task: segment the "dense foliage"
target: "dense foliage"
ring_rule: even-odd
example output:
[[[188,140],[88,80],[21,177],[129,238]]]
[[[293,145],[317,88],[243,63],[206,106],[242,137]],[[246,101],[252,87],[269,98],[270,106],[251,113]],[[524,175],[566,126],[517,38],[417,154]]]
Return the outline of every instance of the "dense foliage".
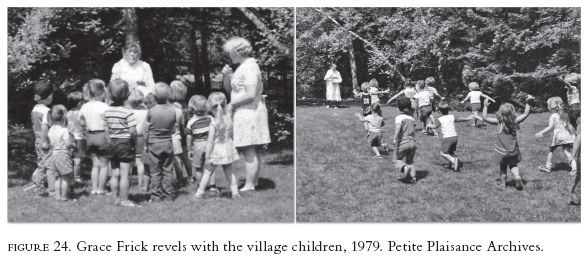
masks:
[[[472,81],[480,82],[482,91],[486,92],[502,101],[511,99],[523,92],[538,96],[540,100],[553,96],[560,96],[565,99],[565,89],[555,78],[570,72],[580,72],[580,8],[322,8],[297,8],[297,84],[308,88],[301,93],[320,96],[324,93],[323,78],[329,63],[334,62],[338,64],[344,80],[342,94],[348,98],[351,94],[351,78],[348,53],[348,43],[353,42],[359,84],[374,78],[393,91],[398,91],[402,77],[418,80],[431,76],[437,80],[437,88],[445,94],[458,98],[467,93],[467,84]],[[351,34],[358,34],[364,41]]]

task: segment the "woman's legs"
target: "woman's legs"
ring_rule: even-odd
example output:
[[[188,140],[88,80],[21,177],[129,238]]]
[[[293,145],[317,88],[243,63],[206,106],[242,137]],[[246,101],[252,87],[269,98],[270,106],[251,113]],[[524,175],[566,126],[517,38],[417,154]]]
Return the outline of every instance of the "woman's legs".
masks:
[[[258,155],[257,150],[257,145],[251,145],[246,147],[242,147],[241,150],[245,157],[246,182],[244,186],[241,191],[251,190],[255,190],[255,186],[258,185],[258,181],[261,162]]]

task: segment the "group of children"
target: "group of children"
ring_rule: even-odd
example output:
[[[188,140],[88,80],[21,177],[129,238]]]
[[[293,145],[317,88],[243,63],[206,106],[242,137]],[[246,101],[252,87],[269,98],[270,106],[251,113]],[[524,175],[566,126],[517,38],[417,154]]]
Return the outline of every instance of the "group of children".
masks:
[[[231,111],[227,110],[227,100],[224,94],[219,92],[212,93],[208,98],[195,94],[186,105],[184,101],[188,89],[181,81],[174,81],[169,85],[162,82],[156,83],[152,91],[145,96],[140,90],[130,90],[128,83],[117,78],[107,85],[102,80],[93,79],[85,83],[83,92],[73,92],[68,95],[66,104],[54,104],[52,83],[45,81],[35,83],[35,99],[37,103],[31,113],[34,131],[38,166],[33,175],[37,193],[41,196],[54,195],[57,200],[69,201],[72,181],[81,183],[80,172],[81,161],[88,154],[92,161],[91,179],[92,189],[90,194],[101,195],[107,194],[106,185],[110,176],[110,194],[115,196],[114,204],[126,207],[141,206],[129,199],[130,182],[133,165],[137,166],[138,184],[142,192],[151,191],[150,202],[173,201],[175,197],[174,182],[180,186],[193,181],[200,182],[194,198],[201,198],[210,182],[210,191],[218,193],[213,174],[216,165],[222,165],[230,183],[233,198],[241,197],[237,188],[238,183],[231,164],[238,160],[239,156],[232,142],[232,130]]]
[[[517,132],[519,125],[528,117],[531,107],[527,101],[533,99],[532,95],[527,95],[525,109],[523,115],[517,115],[514,105],[504,102],[496,113],[496,118],[489,118],[487,114],[489,104],[495,100],[479,91],[479,85],[475,81],[469,84],[470,91],[461,104],[470,99],[472,111],[472,116],[459,118],[449,114],[450,107],[432,86],[436,82],[430,77],[423,81],[418,81],[414,88],[408,79],[404,90],[389,99],[388,103],[398,98],[397,107],[401,114],[396,116],[393,143],[396,147],[396,168],[410,178],[410,183],[416,183],[416,169],[414,165],[414,157],[416,149],[415,121],[412,116],[416,111],[423,125],[423,133],[428,133],[428,129],[433,130],[436,138],[436,129],[440,129],[443,136],[440,155],[451,163],[454,171],[459,171],[460,161],[455,155],[458,138],[454,122],[469,121],[473,119],[475,127],[477,120],[497,126],[497,136],[492,161],[500,167],[498,188],[506,188],[507,168],[515,177],[516,189],[523,190],[523,183],[517,165],[522,159],[517,140]],[[552,165],[551,161],[553,151],[558,147],[562,147],[571,168],[570,175],[575,175],[577,170],[577,163],[575,159],[579,150],[580,104],[578,86],[581,75],[573,73],[562,79],[566,86],[570,106],[569,115],[564,108],[564,103],[560,97],[552,97],[547,102],[548,108],[552,114],[549,119],[549,126],[536,134],[537,139],[552,129],[554,133],[549,149],[546,165],[538,167],[541,171],[550,172]],[[368,91],[366,82],[362,86],[362,113],[355,113],[363,123],[368,134],[368,142],[375,153],[375,157],[380,158],[378,147],[382,147],[388,152],[388,145],[383,141],[381,133],[384,125],[380,105],[367,97]],[[435,95],[442,99],[436,110],[441,114],[436,120],[431,114],[434,106]],[[480,96],[485,98],[481,117],[477,114],[482,107]]]

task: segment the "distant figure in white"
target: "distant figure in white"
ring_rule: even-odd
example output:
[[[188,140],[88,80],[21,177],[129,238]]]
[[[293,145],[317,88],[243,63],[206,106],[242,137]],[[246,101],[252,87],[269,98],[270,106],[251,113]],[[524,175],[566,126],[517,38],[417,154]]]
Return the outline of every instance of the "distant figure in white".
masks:
[[[122,50],[123,58],[118,62],[114,64],[110,81],[117,79],[121,79],[127,82],[129,86],[129,91],[131,92],[136,89],[142,92],[143,95],[146,96],[153,91],[154,84],[155,85],[151,69],[148,63],[140,60],[141,54],[141,49],[138,43],[131,43],[124,46]]]
[[[336,70],[337,66],[333,63],[324,78],[326,82],[326,98],[328,103],[327,108],[331,107],[331,102],[334,101],[335,105],[332,107],[336,109],[339,101],[341,101],[340,88],[339,84],[343,81],[342,80],[340,73]]]

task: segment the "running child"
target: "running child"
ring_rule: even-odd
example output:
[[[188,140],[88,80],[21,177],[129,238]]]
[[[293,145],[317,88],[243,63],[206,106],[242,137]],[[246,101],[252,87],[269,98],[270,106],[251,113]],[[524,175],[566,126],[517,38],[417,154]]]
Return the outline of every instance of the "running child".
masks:
[[[401,114],[395,117],[395,130],[392,143],[396,145],[396,163],[395,165],[396,169],[410,177],[409,182],[413,184],[417,182],[416,175],[416,169],[414,165],[414,158],[416,150],[415,128],[416,124],[414,120],[410,115],[412,114],[411,107],[411,103],[409,99],[405,97],[403,97],[398,100],[397,105]]]
[[[361,88],[362,92],[360,94],[360,98],[362,105],[362,110],[361,114],[364,116],[371,114],[371,106],[372,102],[371,95],[369,92],[370,88],[369,83],[365,82],[361,84]]]
[[[188,122],[186,126],[186,136],[188,156],[191,160],[192,172],[195,177],[195,181],[198,185],[202,179],[204,167],[206,147],[208,142],[209,132],[210,125],[213,119],[208,113],[207,98],[201,95],[193,95],[189,102],[189,106],[190,114],[193,115]],[[214,172],[211,175],[209,184],[210,186],[210,191],[215,192],[219,192],[215,185],[216,181],[216,176]]]
[[[440,127],[443,138],[441,148],[440,155],[448,160],[452,165],[453,171],[458,171],[459,167],[459,159],[455,155],[456,147],[458,140],[457,134],[455,128],[455,122],[466,121],[470,119],[464,118],[457,118],[453,115],[449,115],[449,111],[450,107],[446,102],[442,101],[439,105],[438,110],[442,116],[438,117],[435,122],[435,124],[429,124],[428,127],[432,129],[438,128]]]
[[[73,153],[74,170],[73,177],[73,182],[78,183],[82,183],[81,174],[81,162],[86,156],[86,140],[85,131],[83,127],[82,129],[80,118],[80,107],[84,104],[83,93],[81,92],[72,92],[67,96],[68,100],[68,105],[66,117],[68,123],[67,126],[69,131],[74,137],[76,146]]]
[[[470,91],[465,98],[461,103],[463,104],[469,99],[470,99],[471,109],[473,114],[467,118],[469,120],[474,119],[474,123],[473,125],[469,125],[467,126],[476,127],[477,125],[477,120],[480,120],[484,125],[484,122],[481,117],[478,116],[478,112],[480,111],[481,107],[481,101],[480,97],[485,97],[483,98],[488,99],[494,103],[495,103],[495,100],[479,91],[479,84],[476,82],[471,82],[468,86]]]
[[[74,164],[72,158],[72,150],[76,148],[74,137],[69,131],[67,126],[68,124],[66,117],[67,109],[62,105],[55,105],[51,111],[51,115],[52,125],[47,134],[48,141],[52,150],[52,154],[45,163],[48,175],[51,175],[55,177],[55,198],[59,201],[69,201],[69,187],[74,169]]]
[[[198,199],[202,198],[212,173],[218,165],[222,165],[224,171],[227,179],[229,181],[233,199],[243,197],[239,194],[238,187],[238,182],[233,169],[232,163],[239,160],[239,156],[232,140],[232,126],[231,115],[226,113],[226,99],[225,95],[219,92],[213,92],[208,99],[208,107],[209,111],[214,118],[210,124],[204,164],[205,170],[194,198]]]
[[[371,107],[372,114],[368,115],[364,118],[361,114],[357,113],[356,114],[360,121],[364,122],[364,126],[367,126],[366,131],[368,134],[368,142],[372,148],[372,149],[375,154],[374,158],[381,158],[378,148],[379,146],[383,147],[385,151],[388,151],[388,145],[382,142],[382,128],[385,124],[383,119],[381,116],[381,109],[379,103],[373,103]]]
[[[405,83],[405,89],[404,89],[400,92],[392,97],[387,101],[387,105],[388,104],[395,99],[401,96],[402,95],[404,95],[404,97],[409,98],[411,102],[412,110],[417,113],[417,102],[414,97],[415,96],[417,92],[414,86],[412,86],[412,82],[408,78]]]
[[[143,106],[143,102],[144,98],[143,93],[139,90],[132,90],[129,96],[128,101],[132,109],[137,124],[135,129],[137,133],[135,147],[135,164],[137,169],[138,179],[138,185],[141,192],[147,192],[149,187],[149,181],[150,177],[149,172],[149,162],[147,154],[144,151],[144,146],[145,142],[143,134],[144,132],[144,127],[148,110]]]
[[[379,85],[376,79],[372,79],[369,83],[369,88],[370,86],[369,92],[371,95],[371,104],[378,103],[379,103],[380,100],[379,97],[380,94],[384,94],[389,93],[389,90],[385,91],[380,91],[379,89]]]
[[[548,109],[552,114],[549,119],[549,125],[543,130],[535,134],[535,138],[541,138],[546,133],[553,129],[554,131],[549,148],[549,152],[547,156],[547,160],[545,166],[539,166],[540,171],[551,173],[553,152],[556,148],[561,146],[566,158],[571,158],[571,151],[574,141],[573,135],[575,130],[570,123],[568,116],[563,107],[564,105],[563,100],[559,97],[552,97],[547,100]],[[576,163],[571,161],[570,165],[572,174],[575,174],[576,170]]]
[[[564,84],[565,89],[566,87],[569,107],[570,108],[569,113],[569,117],[571,125],[576,129],[577,128],[576,123],[577,120],[580,116],[581,105],[580,100],[580,93],[579,89],[580,85],[581,75],[576,73],[571,73],[560,79]]]
[[[434,118],[430,116],[432,116],[432,108],[429,90],[423,87],[413,97],[416,101],[418,107],[420,111],[420,120],[423,126],[422,134],[428,134],[428,128],[427,126],[429,123],[432,124],[434,123]],[[438,137],[438,133],[437,133],[436,129],[432,129],[433,133],[434,133],[434,137]],[[417,83],[417,85],[424,84],[424,81],[420,80]]]
[[[487,112],[490,101],[489,99],[485,99],[482,117],[485,122],[495,125],[498,125],[497,139],[494,152],[493,161],[500,166],[500,170],[499,174],[500,178],[500,183],[496,185],[502,189],[506,188],[507,169],[509,168],[515,177],[516,187],[519,191],[523,189],[523,185],[518,166],[517,165],[522,159],[517,140],[517,132],[520,128],[519,124],[527,118],[530,112],[531,107],[529,104],[529,100],[534,98],[530,95],[527,96],[525,110],[522,115],[517,116],[514,106],[509,103],[502,104],[496,114],[497,118],[491,118],[487,117]]]

